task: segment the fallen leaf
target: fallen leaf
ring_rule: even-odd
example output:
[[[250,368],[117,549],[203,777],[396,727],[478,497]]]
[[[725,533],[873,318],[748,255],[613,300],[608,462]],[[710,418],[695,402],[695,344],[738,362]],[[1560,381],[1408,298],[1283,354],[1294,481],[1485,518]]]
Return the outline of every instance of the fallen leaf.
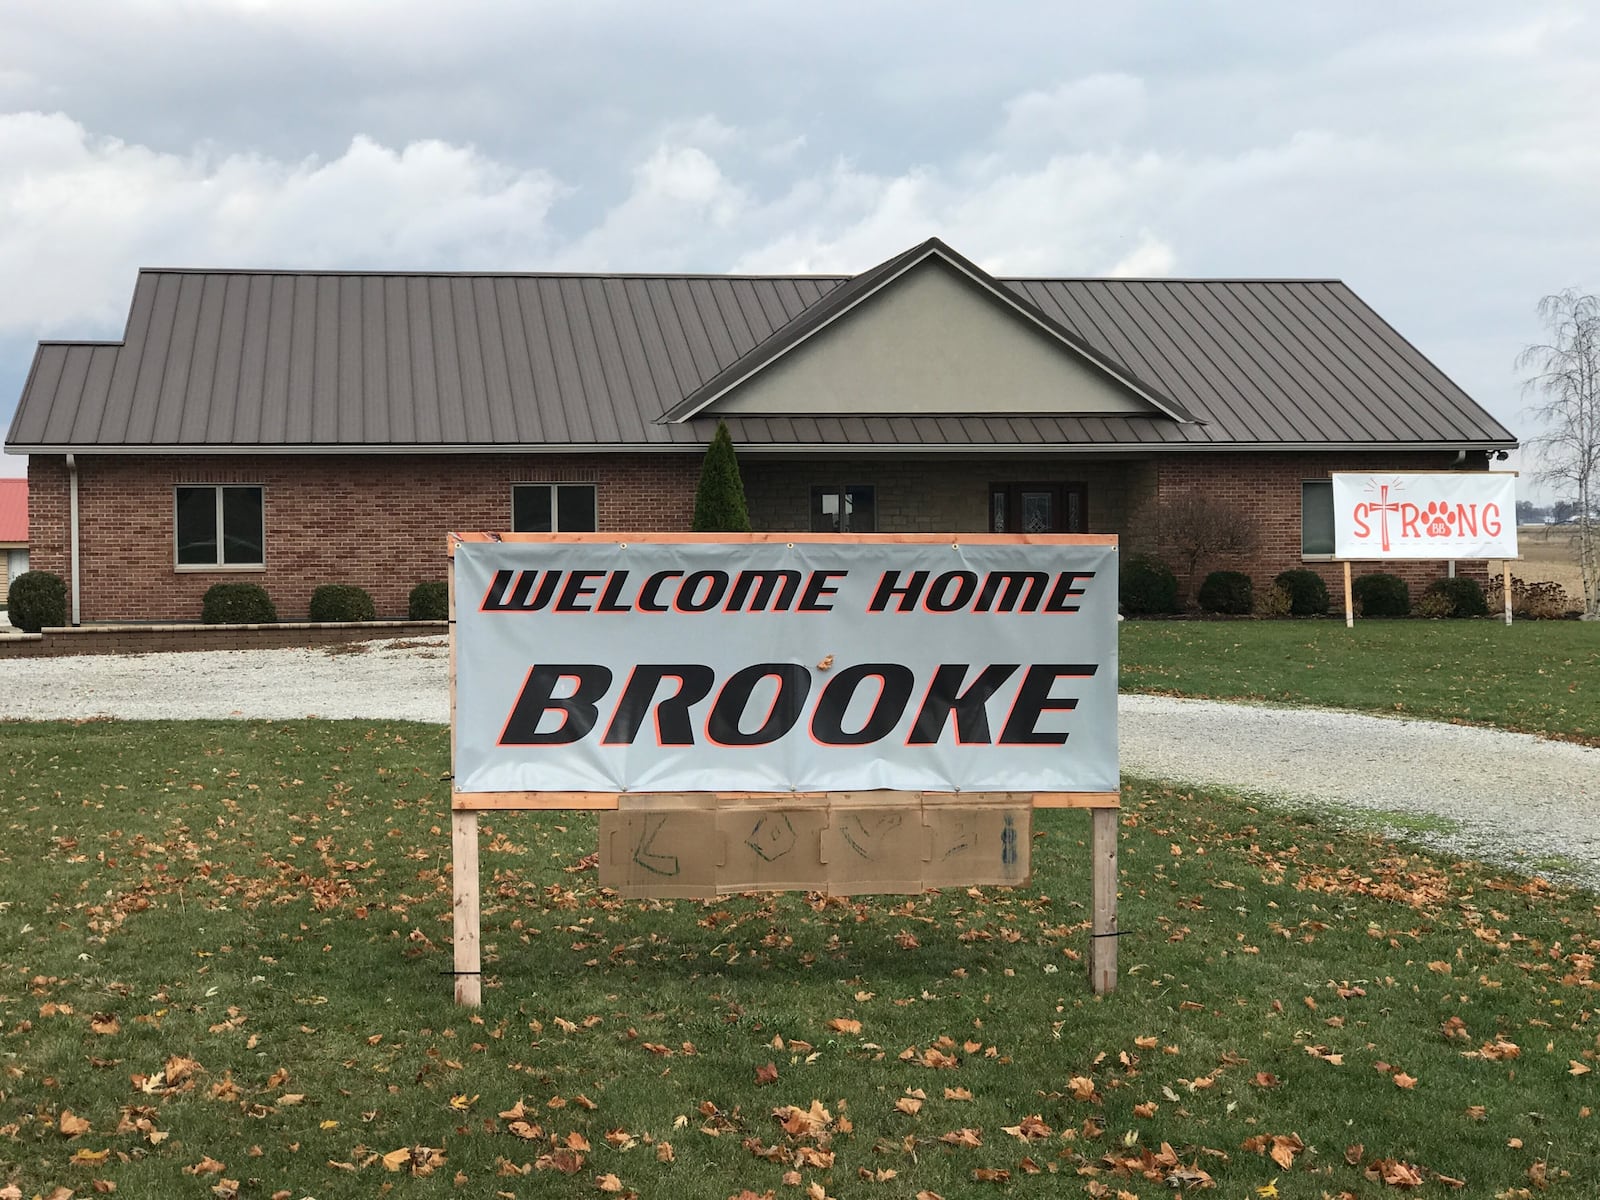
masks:
[[[848,1018],[833,1018],[828,1021],[828,1027],[837,1032],[853,1035],[861,1034],[862,1025],[859,1020]]]
[[[617,1193],[624,1190],[623,1184],[615,1174],[604,1174],[596,1178],[596,1186],[599,1191],[610,1193]]]
[[[1409,1090],[1414,1089],[1417,1082],[1417,1079],[1400,1070],[1393,1077],[1393,1081],[1396,1086],[1402,1089]]]
[[[1569,1060],[1569,1069],[1568,1073],[1574,1076],[1581,1076],[1591,1073],[1592,1068],[1588,1065],[1575,1060]]]
[[[762,1066],[758,1066],[755,1070],[755,1081],[758,1086],[775,1083],[779,1080],[778,1069],[774,1063],[770,1062]]]
[[[87,1120],[73,1114],[70,1109],[63,1109],[59,1117],[58,1128],[60,1133],[70,1138],[79,1136],[91,1130],[91,1123]]]
[[[897,1099],[894,1106],[895,1110],[904,1114],[914,1116],[918,1114],[923,1105],[923,1101],[909,1096],[903,1096]]]

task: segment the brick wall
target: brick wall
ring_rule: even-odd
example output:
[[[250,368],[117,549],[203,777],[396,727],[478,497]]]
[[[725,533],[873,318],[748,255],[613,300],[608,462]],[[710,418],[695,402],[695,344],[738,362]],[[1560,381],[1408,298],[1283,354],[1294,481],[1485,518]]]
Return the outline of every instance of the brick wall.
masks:
[[[1342,607],[1342,563],[1301,559],[1301,483],[1327,479],[1331,471],[1407,471],[1484,469],[1482,455],[1469,455],[1468,461],[1457,468],[1454,452],[1339,452],[1319,454],[1263,453],[1235,454],[1184,453],[1167,456],[1160,462],[1155,503],[1174,501],[1188,494],[1200,494],[1259,514],[1259,545],[1254,553],[1198,564],[1196,573],[1201,579],[1209,570],[1232,569],[1250,574],[1257,591],[1269,585],[1275,574],[1294,566],[1315,570],[1326,580],[1337,607]],[[1410,584],[1414,599],[1422,587],[1448,573],[1445,561],[1392,561],[1351,563],[1354,576],[1379,570],[1402,577]],[[1147,507],[1133,514],[1129,549],[1160,552],[1186,582],[1182,565],[1153,534],[1152,509]],[[1488,575],[1483,561],[1457,563],[1457,574],[1485,583]]]
[[[701,455],[559,455],[79,456],[83,621],[197,621],[204,591],[218,580],[249,580],[266,587],[284,621],[306,619],[311,590],[321,583],[357,583],[372,593],[379,618],[404,617],[411,587],[446,576],[443,536],[447,531],[509,528],[511,485],[518,482],[592,482],[597,485],[599,526],[608,531],[680,531],[689,528]],[[809,529],[810,487],[827,483],[874,484],[882,532],[977,532],[987,528],[988,484],[999,482],[1085,483],[1089,531],[1122,533],[1129,549],[1152,548],[1149,516],[1157,500],[1198,491],[1259,513],[1262,545],[1249,559],[1201,565],[1246,570],[1261,588],[1286,567],[1300,566],[1300,483],[1339,470],[1445,469],[1452,453],[1183,454],[1144,457],[1022,457],[775,460],[749,453],[740,461],[755,529],[776,531]],[[258,483],[266,488],[266,569],[257,571],[174,570],[173,486],[182,483]],[[30,456],[30,566],[69,577],[67,475],[62,457]],[[1442,562],[1388,564],[1416,587],[1446,573]],[[1311,562],[1335,591],[1340,588],[1340,566]],[[1462,563],[1458,572],[1484,580],[1483,563]]]
[[[79,456],[81,620],[198,621],[204,592],[218,580],[257,582],[268,591],[283,621],[306,620],[312,588],[325,583],[356,583],[372,593],[378,618],[405,617],[410,589],[418,582],[445,579],[444,535],[450,530],[508,529],[513,482],[595,482],[600,528],[614,530],[681,530],[689,527],[701,456],[697,453],[605,456],[468,455],[166,456]],[[265,487],[266,568],[254,571],[176,570],[174,566],[174,485],[179,484],[256,483]],[[69,578],[67,471],[62,457],[30,456],[30,566]]]

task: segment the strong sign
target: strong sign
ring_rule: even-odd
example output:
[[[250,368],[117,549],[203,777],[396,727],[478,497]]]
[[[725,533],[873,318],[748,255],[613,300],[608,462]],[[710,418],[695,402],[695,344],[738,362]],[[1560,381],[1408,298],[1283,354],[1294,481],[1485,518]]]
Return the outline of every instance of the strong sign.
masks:
[[[831,538],[788,534],[631,541],[612,535],[541,535],[458,543],[454,553],[456,634],[455,788],[459,792],[917,791],[1114,792],[1118,788],[1116,730],[1116,546],[1111,537]]]
[[[1332,473],[1336,559],[1476,559],[1517,557],[1515,506],[1515,474],[1507,472],[1425,472],[1417,473]]]

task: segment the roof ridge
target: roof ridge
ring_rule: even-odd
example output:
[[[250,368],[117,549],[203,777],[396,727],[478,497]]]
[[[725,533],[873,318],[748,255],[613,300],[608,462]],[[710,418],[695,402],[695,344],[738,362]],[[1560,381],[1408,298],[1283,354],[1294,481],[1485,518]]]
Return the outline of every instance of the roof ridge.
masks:
[[[852,281],[873,273],[912,252],[926,248],[923,243],[861,272],[736,272],[692,271],[670,272],[618,271],[435,269],[380,268],[376,269],[340,268],[145,266],[138,268],[139,274],[325,277],[548,279],[769,280],[799,280]],[[1343,278],[1328,276],[1133,276],[1038,274],[1004,275],[988,273],[996,281],[1010,283],[1149,283],[1194,284],[1231,283],[1344,284]]]
[[[844,281],[855,277],[845,272],[823,273],[752,272],[653,272],[559,271],[549,270],[503,271],[465,269],[453,270],[317,268],[261,268],[147,266],[138,268],[139,274],[282,276],[384,277],[403,278],[545,278],[566,279],[761,280],[815,280]]]

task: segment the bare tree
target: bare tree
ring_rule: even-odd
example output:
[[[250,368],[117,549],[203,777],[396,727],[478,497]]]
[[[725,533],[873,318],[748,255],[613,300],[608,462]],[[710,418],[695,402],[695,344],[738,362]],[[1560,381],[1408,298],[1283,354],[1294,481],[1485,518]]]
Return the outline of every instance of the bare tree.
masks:
[[[1544,430],[1527,442],[1541,463],[1536,477],[1572,496],[1577,527],[1572,539],[1577,553],[1586,619],[1600,619],[1600,524],[1593,515],[1600,500],[1600,297],[1568,289],[1542,298],[1537,309],[1550,337],[1546,342],[1528,346],[1517,356],[1517,368],[1532,372],[1523,384],[1526,393],[1537,398],[1529,410]]]
[[[1255,549],[1259,540],[1258,522],[1240,509],[1201,494],[1187,493],[1173,499],[1161,501],[1157,508],[1156,519],[1159,541],[1178,555],[1186,567],[1188,587],[1194,587],[1199,566],[1225,554],[1247,554]]]

